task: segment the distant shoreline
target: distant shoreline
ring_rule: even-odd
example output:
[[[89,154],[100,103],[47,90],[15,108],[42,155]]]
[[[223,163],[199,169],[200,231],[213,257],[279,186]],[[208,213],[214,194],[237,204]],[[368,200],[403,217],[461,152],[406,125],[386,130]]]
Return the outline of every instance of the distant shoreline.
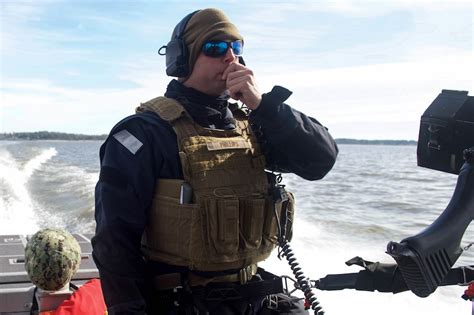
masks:
[[[57,132],[41,131],[36,132],[20,132],[4,133],[0,133],[0,140],[72,140],[70,141],[79,140],[105,140],[107,137],[107,135],[92,135],[78,134]]]
[[[0,140],[27,140],[67,140],[71,141],[80,140],[105,140],[107,137],[107,135],[91,135],[44,131],[40,131],[36,132],[22,132],[4,133],[0,133]],[[416,145],[418,141],[410,140],[369,140],[359,139],[339,138],[335,140],[337,144],[347,144],[370,145]]]
[[[340,138],[336,138],[335,140],[337,144],[348,144],[369,145],[417,145],[417,141],[413,140],[386,140],[388,139],[382,140],[370,140],[358,139]]]

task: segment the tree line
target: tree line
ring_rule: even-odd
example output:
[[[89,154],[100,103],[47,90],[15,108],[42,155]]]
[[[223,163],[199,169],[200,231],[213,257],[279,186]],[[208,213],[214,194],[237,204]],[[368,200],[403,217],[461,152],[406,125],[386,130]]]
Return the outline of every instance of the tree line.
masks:
[[[41,131],[36,132],[20,132],[4,133],[0,133],[0,140],[105,140],[108,135],[90,135],[67,133],[57,132]],[[336,139],[336,143],[341,144],[360,144],[383,145],[415,145],[418,143],[413,140],[364,140],[344,138]]]
[[[417,141],[413,140],[365,140],[355,139],[343,138],[342,138],[335,139],[336,143],[339,144],[360,144],[365,145],[363,144],[372,145],[417,145]]]
[[[108,135],[92,135],[78,134],[57,132],[41,131],[36,132],[20,132],[4,133],[0,133],[0,140],[105,140]]]

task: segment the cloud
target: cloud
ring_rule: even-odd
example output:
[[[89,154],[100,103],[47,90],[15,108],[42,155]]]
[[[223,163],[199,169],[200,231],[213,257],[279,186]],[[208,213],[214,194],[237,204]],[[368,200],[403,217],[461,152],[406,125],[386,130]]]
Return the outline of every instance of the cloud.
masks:
[[[421,114],[442,89],[474,90],[472,78],[468,69],[472,69],[472,57],[468,54],[446,56],[441,59],[427,59],[421,62],[390,63],[364,66],[277,73],[267,72],[263,69],[256,70],[258,83],[262,91],[269,91],[274,84],[280,84],[292,90],[294,94],[288,101],[292,106],[316,118],[329,127],[336,137],[389,138],[416,139],[418,122]],[[51,130],[86,133],[107,133],[114,124],[124,117],[133,113],[134,108],[142,102],[163,94],[169,79],[163,75],[165,68],[146,66],[156,62],[149,59],[143,66],[129,70],[121,75],[133,81],[138,87],[125,89],[85,89],[65,88],[44,80],[17,81],[6,80],[2,97],[4,121],[4,131],[20,131]]]
[[[435,97],[444,89],[467,90],[474,91],[473,79],[469,69],[473,68],[472,56],[468,54],[453,55],[413,62],[402,62],[338,68],[288,72],[284,71],[279,74],[272,72],[265,73],[265,69],[259,69],[258,82],[262,82],[262,90],[269,90],[272,84],[279,84],[289,88],[295,93],[288,101],[292,106],[318,119],[333,130],[332,125],[337,126],[336,137],[348,137],[356,132],[356,127],[367,126],[370,121],[375,128],[372,132],[372,137],[365,130],[358,137],[366,138],[395,137],[397,132],[382,130],[382,123],[406,125],[411,125],[411,129],[400,130],[398,138],[413,139],[417,137],[418,122],[421,115]]]
[[[73,132],[89,134],[99,134],[108,133],[112,126],[123,118],[133,113],[136,106],[163,93],[169,79],[161,75],[157,75],[150,72],[138,81],[142,84],[136,88],[122,89],[93,89],[65,88],[47,80],[5,80],[1,93],[2,105],[2,117],[3,125],[0,132],[48,130],[52,131]]]
[[[100,12],[100,7],[103,3],[90,4],[78,2],[70,4],[61,1],[19,2],[2,2],[2,57],[7,57],[15,63],[21,59],[27,61],[32,58],[42,58],[42,63],[54,63],[48,57],[55,55],[55,65],[73,60],[104,60],[103,53],[109,57],[119,51],[129,48],[130,43],[139,38],[143,38],[162,33],[160,23],[155,23],[154,17],[144,12],[139,10],[139,6],[124,2],[108,11]],[[123,42],[127,37],[127,43]]]
[[[358,133],[362,138],[381,137],[416,138],[419,116],[439,92],[444,88],[474,90],[471,77],[467,69],[472,69],[472,20],[465,10],[471,6],[465,1],[450,1],[448,6],[442,1],[404,1],[362,1],[313,1],[246,3],[223,3],[224,9],[245,34],[247,63],[254,71],[262,91],[269,91],[273,84],[280,84],[294,91],[290,104],[322,121],[339,137],[347,137]],[[69,25],[76,31],[68,31],[58,27],[40,27],[36,29],[33,24],[44,26],[56,19],[48,11],[55,2],[28,3],[20,2],[18,6],[10,5],[2,13],[2,41],[6,38],[7,46],[2,48],[2,58],[8,52],[12,62],[17,62],[19,67],[8,65],[9,71],[2,72],[1,131],[51,130],[87,133],[106,133],[120,119],[130,114],[139,103],[163,94],[169,79],[164,74],[164,58],[156,55],[155,45],[165,43],[177,19],[178,12],[163,4],[159,8],[168,13],[158,22],[154,16],[132,6],[129,13],[121,6],[118,13],[110,11],[102,15],[92,6],[80,5]],[[380,31],[380,38],[364,38],[364,33],[353,33],[357,38],[347,37],[331,46],[344,31],[344,25],[337,29],[338,24],[352,19],[363,25],[374,17],[382,16],[403,10],[403,32],[397,27],[398,15],[386,24],[391,27]],[[119,34],[122,38],[117,46],[89,47],[92,42],[106,42]],[[24,52],[28,53],[37,72],[30,74]],[[323,23],[315,18],[320,13],[332,23]],[[72,10],[69,6],[64,16],[69,16]],[[380,25],[377,19],[372,25]]]
[[[31,41],[31,38],[37,34],[37,30],[35,27],[31,27],[33,24],[41,22],[42,18],[46,13],[49,7],[57,1],[44,0],[40,2],[18,1],[3,1],[1,4],[0,16],[2,20],[1,24],[2,28],[1,34],[2,38],[2,55],[9,53],[18,49]],[[40,36],[40,38],[47,38],[47,36]]]
[[[290,63],[296,68],[325,68],[395,62],[404,62],[456,53],[472,52],[472,16],[470,3],[465,1],[456,1],[448,6],[442,1],[353,1],[297,1],[290,3],[278,3],[270,5],[266,2],[255,4],[248,14],[236,15],[236,23],[241,29],[246,41],[245,47],[246,57],[251,64],[261,63],[268,67],[279,67],[283,64]],[[349,8],[368,13],[364,15],[354,14],[348,17],[340,12],[354,12]]]
[[[320,0],[318,1],[304,0],[290,2],[272,1],[263,1],[252,5],[256,9],[249,12],[250,14],[249,20],[253,20],[260,21],[270,19],[280,20],[289,12],[294,11],[317,12],[334,13],[348,16],[369,17],[384,15],[390,12],[402,10],[407,10],[412,11],[416,10],[431,11],[447,11],[459,9],[469,9],[473,3],[469,0],[453,0],[449,1],[439,0],[386,0],[382,1],[372,0]]]

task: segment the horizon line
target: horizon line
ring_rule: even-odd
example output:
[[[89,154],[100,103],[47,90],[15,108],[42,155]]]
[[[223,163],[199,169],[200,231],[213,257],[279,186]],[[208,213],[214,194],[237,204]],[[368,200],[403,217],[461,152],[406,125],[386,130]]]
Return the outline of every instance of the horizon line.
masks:
[[[18,134],[37,134],[41,133],[50,134],[58,134],[72,136],[76,136],[99,137],[106,137],[109,135],[108,133],[100,134],[73,133],[69,132],[53,131],[41,130],[39,131],[20,131],[4,132],[0,132],[0,136],[1,135],[11,134],[9,135]],[[358,138],[342,137],[338,137],[333,139],[336,141],[343,141],[347,140],[352,141],[390,141],[411,142],[416,142],[419,140],[411,139],[374,139]],[[0,139],[1,141],[6,139]]]

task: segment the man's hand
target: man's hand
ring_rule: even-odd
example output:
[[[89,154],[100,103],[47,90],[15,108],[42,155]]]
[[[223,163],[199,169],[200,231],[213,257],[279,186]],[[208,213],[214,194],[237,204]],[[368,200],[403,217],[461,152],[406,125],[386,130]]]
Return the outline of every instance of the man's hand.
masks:
[[[226,80],[226,86],[229,92],[230,96],[234,99],[238,100],[245,104],[249,109],[254,110],[259,106],[262,98],[262,96],[257,87],[253,73],[254,72],[243,65],[239,63],[231,63],[223,73],[223,80]]]

